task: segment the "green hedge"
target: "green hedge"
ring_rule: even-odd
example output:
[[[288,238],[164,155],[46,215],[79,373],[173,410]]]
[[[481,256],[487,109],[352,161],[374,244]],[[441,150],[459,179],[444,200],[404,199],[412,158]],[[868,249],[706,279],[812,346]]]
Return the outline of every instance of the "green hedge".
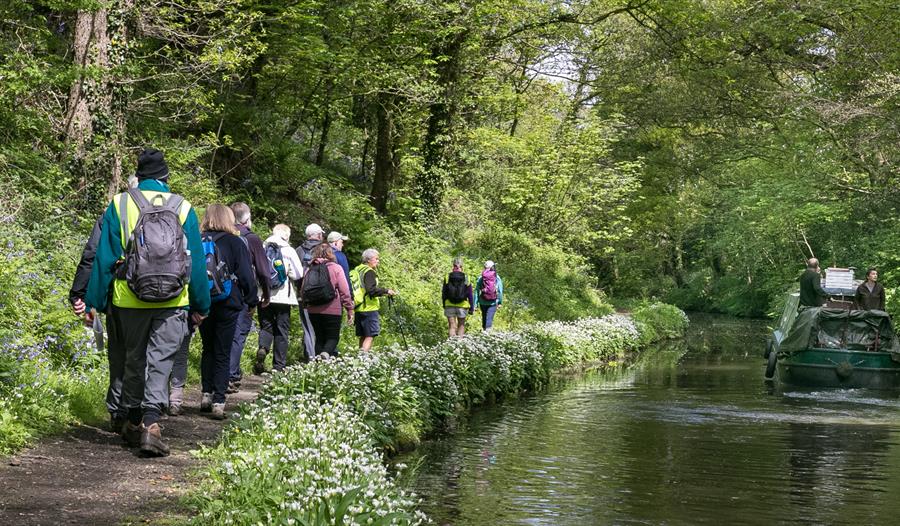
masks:
[[[648,305],[640,323],[620,314],[567,322],[545,322],[516,332],[488,332],[431,346],[392,346],[380,351],[293,367],[274,377],[255,402],[245,407],[226,431],[220,444],[200,454],[210,462],[194,500],[199,510],[195,523],[252,524],[420,524],[426,519],[415,510],[415,500],[396,485],[381,465],[382,453],[413,445],[461,408],[477,404],[492,396],[509,396],[544,386],[554,372],[587,362],[618,361],[649,339],[645,334],[680,336],[669,314],[680,311],[669,307]]]

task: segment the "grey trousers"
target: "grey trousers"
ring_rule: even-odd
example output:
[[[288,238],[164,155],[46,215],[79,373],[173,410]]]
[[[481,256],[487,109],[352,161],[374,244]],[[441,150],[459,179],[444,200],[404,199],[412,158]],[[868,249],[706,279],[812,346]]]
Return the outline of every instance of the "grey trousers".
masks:
[[[148,411],[161,414],[168,404],[168,385],[175,357],[188,335],[188,310],[179,308],[151,309],[134,309],[118,308],[122,331],[121,335],[125,350],[125,360],[122,404],[129,410],[140,408],[145,415]]]
[[[303,362],[307,363],[314,359],[316,355],[315,350],[316,340],[316,336],[307,310],[301,307],[299,309],[300,315],[300,319],[303,330],[304,351]]]
[[[106,318],[107,354],[109,369],[109,382],[106,399],[107,408],[110,415],[116,418],[126,418],[127,410],[122,403],[122,392],[125,362],[125,349],[121,337],[122,330],[117,307],[111,306]]]
[[[195,330],[191,328],[185,337],[179,349],[174,358],[172,371],[170,379],[169,402],[170,405],[179,405],[183,403],[183,392],[186,382],[188,370],[188,361],[190,344]]]

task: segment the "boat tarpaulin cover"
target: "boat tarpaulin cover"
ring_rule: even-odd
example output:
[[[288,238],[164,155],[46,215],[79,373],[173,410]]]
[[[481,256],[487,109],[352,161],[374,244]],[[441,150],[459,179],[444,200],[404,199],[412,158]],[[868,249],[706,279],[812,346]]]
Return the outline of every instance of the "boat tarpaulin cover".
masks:
[[[900,354],[900,342],[895,334],[888,314],[884,311],[872,310],[850,310],[814,307],[801,309],[780,345],[780,350],[790,352],[803,350],[812,347],[857,350],[876,350]]]

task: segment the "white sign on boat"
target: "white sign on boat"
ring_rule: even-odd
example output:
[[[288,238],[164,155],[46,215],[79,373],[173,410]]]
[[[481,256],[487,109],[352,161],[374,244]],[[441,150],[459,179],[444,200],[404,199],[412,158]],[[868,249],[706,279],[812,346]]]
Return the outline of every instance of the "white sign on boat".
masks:
[[[853,269],[847,268],[830,267],[826,269],[825,283],[824,287],[830,289],[853,289],[854,287]]]

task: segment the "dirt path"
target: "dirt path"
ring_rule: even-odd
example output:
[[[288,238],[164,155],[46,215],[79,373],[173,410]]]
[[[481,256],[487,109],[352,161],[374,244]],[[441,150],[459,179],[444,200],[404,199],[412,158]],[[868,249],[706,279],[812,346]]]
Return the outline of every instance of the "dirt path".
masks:
[[[1,461],[0,468],[0,525],[56,525],[71,524],[86,525],[157,524],[179,513],[178,500],[188,488],[187,474],[199,464],[190,451],[200,446],[214,443],[221,433],[223,422],[213,420],[199,412],[199,391],[193,390],[186,393],[185,415],[168,418],[162,422],[164,436],[173,452],[168,457],[153,459],[139,457],[136,450],[125,447],[120,436],[104,429],[82,426],[74,427],[65,434],[43,440],[33,448]],[[262,383],[261,377],[246,375],[240,393],[229,395],[226,408],[231,413],[239,403],[254,399]]]

